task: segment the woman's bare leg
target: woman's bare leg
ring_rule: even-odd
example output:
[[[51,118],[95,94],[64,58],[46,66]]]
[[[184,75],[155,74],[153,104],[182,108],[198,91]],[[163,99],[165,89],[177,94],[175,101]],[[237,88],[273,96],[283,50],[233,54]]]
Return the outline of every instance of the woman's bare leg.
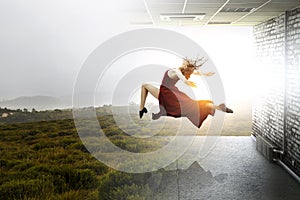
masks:
[[[220,107],[221,106],[214,105],[214,108],[218,110],[222,111]]]
[[[145,106],[146,99],[148,94],[148,92],[156,98],[158,99],[159,91],[159,89],[154,86],[150,84],[142,84],[141,91],[141,95],[140,110],[142,110]]]

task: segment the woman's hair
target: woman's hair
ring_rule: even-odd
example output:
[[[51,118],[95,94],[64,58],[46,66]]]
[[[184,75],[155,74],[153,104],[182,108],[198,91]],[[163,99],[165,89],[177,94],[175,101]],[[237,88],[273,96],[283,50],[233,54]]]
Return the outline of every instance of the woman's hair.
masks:
[[[193,60],[185,58],[184,57],[182,66],[179,67],[180,70],[187,80],[188,79],[189,79],[194,70],[197,69],[203,65],[207,60],[204,60],[204,57],[203,57],[200,59]]]

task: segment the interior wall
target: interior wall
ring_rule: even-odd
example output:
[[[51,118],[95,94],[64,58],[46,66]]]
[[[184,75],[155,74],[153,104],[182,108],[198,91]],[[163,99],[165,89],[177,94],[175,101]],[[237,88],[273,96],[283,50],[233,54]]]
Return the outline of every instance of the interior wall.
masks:
[[[262,23],[254,27],[254,34],[257,62],[259,64],[258,73],[264,73],[254,81],[259,81],[260,86],[257,90],[257,94],[254,100],[253,109],[253,122],[252,129],[254,135],[260,135],[266,137],[276,145],[279,149],[284,150],[283,161],[297,173],[300,174],[300,7],[287,11],[279,16]]]

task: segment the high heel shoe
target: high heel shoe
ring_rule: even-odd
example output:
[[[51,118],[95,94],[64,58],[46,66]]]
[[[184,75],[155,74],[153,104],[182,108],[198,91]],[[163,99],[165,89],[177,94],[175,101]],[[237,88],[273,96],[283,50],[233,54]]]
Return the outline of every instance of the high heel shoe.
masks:
[[[219,106],[223,112],[229,113],[233,113],[233,110],[225,106],[227,105],[224,104],[220,104]]]
[[[158,113],[157,114],[153,113],[152,114],[152,120],[156,120],[160,118],[161,115]]]
[[[139,111],[139,115],[141,119],[142,118],[145,112],[146,114],[148,112],[146,108],[144,107],[143,109]]]

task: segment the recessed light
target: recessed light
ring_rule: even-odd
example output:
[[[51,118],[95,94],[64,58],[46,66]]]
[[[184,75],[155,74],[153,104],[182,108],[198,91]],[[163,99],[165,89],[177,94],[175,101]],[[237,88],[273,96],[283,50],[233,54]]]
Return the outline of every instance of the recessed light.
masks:
[[[205,15],[205,13],[161,13],[160,15],[160,19],[164,21],[179,20],[188,20],[199,21],[203,19]]]

